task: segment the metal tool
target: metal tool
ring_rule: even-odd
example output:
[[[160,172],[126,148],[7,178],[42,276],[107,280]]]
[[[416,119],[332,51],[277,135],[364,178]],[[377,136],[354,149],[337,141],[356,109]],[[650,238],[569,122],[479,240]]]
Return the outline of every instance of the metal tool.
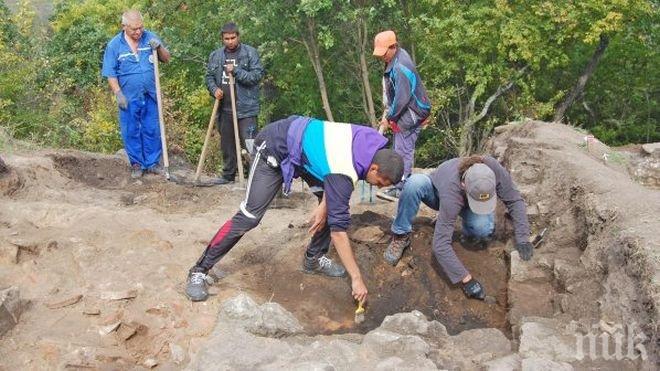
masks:
[[[538,248],[543,241],[545,235],[547,230],[547,228],[544,228],[541,232],[536,235],[532,242],[532,246],[535,248]]]
[[[164,122],[162,105],[161,88],[159,76],[159,61],[157,51],[156,49],[152,49],[152,55],[154,67],[155,82],[156,86],[157,96],[157,104],[161,137],[162,154],[163,158],[164,169],[164,173],[167,180],[170,180],[169,166],[169,162],[167,146],[167,142]]]

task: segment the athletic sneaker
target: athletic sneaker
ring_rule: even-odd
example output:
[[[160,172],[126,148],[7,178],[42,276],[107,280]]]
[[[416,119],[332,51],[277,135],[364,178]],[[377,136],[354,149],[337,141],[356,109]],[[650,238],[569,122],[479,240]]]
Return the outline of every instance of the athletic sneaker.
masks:
[[[192,301],[203,301],[207,299],[208,295],[207,284],[206,280],[207,278],[205,273],[201,268],[193,267],[190,271],[187,280],[186,291],[186,296]]]
[[[321,274],[332,277],[343,277],[346,275],[346,271],[344,267],[340,264],[335,262],[324,254],[317,258],[309,258],[305,255],[303,259],[303,272],[311,274]]]

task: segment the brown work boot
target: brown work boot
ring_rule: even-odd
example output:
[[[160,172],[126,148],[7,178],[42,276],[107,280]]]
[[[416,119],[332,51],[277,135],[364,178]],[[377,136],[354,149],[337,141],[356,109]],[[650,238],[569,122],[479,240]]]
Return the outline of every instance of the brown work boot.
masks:
[[[383,255],[385,260],[391,265],[396,265],[401,258],[405,249],[410,246],[411,242],[410,233],[406,233],[401,235],[393,234],[390,242]]]

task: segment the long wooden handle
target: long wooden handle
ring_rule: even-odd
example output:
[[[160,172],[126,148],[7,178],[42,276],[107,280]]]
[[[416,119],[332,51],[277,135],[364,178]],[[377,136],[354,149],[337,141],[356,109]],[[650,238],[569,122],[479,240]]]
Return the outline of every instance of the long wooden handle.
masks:
[[[241,150],[241,146],[240,141],[236,107],[235,90],[235,82],[234,78],[233,73],[229,73],[230,85],[230,91],[232,110],[234,133],[236,152],[236,158],[239,176],[240,184],[244,185],[245,181],[242,161]]]
[[[216,98],[214,103],[210,120],[208,126],[203,146],[202,150],[195,175],[194,180],[196,182],[198,181],[201,174],[206,155],[207,148],[213,129],[214,124],[216,120],[217,111],[219,107],[220,100]]]
[[[169,176],[168,170],[169,166],[169,160],[168,156],[166,135],[164,122],[162,105],[161,88],[159,76],[159,61],[156,49],[152,49],[152,54],[154,69],[156,87],[157,97],[157,102],[159,121],[161,136],[161,141],[163,161],[164,166],[167,178]]]

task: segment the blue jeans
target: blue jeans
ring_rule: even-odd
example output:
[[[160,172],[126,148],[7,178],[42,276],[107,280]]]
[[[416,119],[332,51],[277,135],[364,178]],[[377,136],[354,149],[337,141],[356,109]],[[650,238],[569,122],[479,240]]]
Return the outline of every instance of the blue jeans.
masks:
[[[439,210],[439,200],[437,196],[436,191],[429,176],[424,174],[413,174],[406,181],[399,198],[397,213],[391,228],[391,231],[396,234],[405,234],[412,231],[412,223],[418,211],[421,202],[435,210]],[[481,239],[487,239],[493,234],[495,225],[494,220],[494,213],[485,215],[475,214],[467,206],[462,209],[460,213],[463,223],[463,235]]]

